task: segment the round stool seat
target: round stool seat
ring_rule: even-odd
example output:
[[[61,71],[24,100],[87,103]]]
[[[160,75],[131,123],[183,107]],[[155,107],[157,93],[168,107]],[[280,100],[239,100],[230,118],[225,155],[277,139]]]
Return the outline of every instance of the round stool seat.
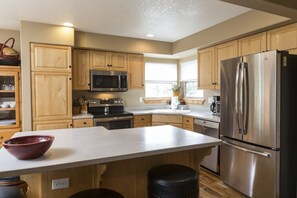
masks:
[[[102,188],[99,188],[95,189],[90,189],[78,192],[70,196],[69,198],[124,198],[121,194],[115,191],[107,189]]]
[[[198,176],[195,170],[192,169],[192,168],[181,165],[173,164],[166,164],[155,167],[151,168],[148,172],[148,194],[149,198],[198,198]]]

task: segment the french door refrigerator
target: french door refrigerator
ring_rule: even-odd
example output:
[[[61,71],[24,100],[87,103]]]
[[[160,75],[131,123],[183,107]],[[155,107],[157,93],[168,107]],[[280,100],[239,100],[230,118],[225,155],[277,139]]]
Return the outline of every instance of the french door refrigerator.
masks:
[[[221,166],[221,177],[223,182],[250,197],[268,198],[273,197],[296,198],[297,176],[296,172],[297,168],[296,162],[297,158],[297,97],[297,55],[290,55],[286,52],[274,51],[260,53],[226,60],[221,62],[221,116],[220,131],[223,142],[220,152]]]

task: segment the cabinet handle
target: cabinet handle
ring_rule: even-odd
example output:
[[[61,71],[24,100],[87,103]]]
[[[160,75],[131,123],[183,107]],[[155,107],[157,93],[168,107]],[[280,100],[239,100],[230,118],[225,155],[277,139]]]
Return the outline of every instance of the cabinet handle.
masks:
[[[144,118],[140,119],[143,121],[144,121]]]
[[[69,80],[72,80],[72,78],[69,78]]]
[[[1,141],[4,137],[2,136],[0,136]]]
[[[73,66],[69,65],[69,69],[70,68]]]
[[[74,125],[70,124],[71,127]]]
[[[83,124],[88,124],[85,122],[83,122]]]
[[[185,121],[188,122],[189,122],[189,120]]]

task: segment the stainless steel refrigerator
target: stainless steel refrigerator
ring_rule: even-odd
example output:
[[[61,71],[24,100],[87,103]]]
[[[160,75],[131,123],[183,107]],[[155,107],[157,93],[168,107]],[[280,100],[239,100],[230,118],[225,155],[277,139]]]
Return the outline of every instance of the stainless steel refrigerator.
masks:
[[[286,52],[274,51],[260,53],[226,60],[221,62],[221,116],[220,131],[223,142],[220,152],[221,176],[223,182],[250,197],[270,198],[271,197],[296,198],[297,158],[297,96],[297,55],[290,55]]]

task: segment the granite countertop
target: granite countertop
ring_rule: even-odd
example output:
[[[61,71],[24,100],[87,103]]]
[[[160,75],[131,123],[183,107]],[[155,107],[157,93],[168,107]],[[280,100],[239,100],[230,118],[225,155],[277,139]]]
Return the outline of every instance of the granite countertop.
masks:
[[[108,130],[102,127],[77,128],[41,131],[15,133],[14,137],[30,135],[54,135],[55,139],[51,147],[42,157],[31,160],[18,160],[8,153],[5,148],[0,148],[0,177],[26,174],[76,167],[94,164],[104,163],[121,160],[167,153],[215,146],[220,144],[221,140],[168,125],[163,126],[158,126],[126,129],[114,130]]]

